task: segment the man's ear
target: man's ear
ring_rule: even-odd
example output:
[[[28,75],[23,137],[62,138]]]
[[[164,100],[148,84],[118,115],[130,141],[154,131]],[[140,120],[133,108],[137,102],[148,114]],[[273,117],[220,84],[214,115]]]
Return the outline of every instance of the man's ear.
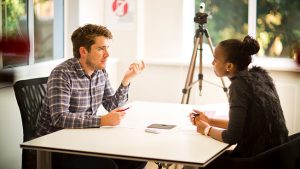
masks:
[[[88,52],[85,47],[81,46],[79,49],[80,56],[85,56]]]

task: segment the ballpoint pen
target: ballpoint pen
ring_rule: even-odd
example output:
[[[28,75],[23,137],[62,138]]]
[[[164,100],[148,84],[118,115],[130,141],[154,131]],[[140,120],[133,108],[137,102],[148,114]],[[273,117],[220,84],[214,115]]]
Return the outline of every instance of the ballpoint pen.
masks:
[[[129,109],[131,107],[126,107],[128,108],[118,110],[117,112],[125,111]]]
[[[194,117],[196,117],[200,115],[199,113],[192,113]],[[186,116],[189,117],[190,117],[190,115]]]

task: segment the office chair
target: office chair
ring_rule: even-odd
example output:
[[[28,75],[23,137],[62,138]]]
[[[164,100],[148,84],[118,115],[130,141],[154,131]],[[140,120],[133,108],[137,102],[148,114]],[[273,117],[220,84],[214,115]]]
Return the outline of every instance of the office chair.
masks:
[[[260,168],[265,169],[300,169],[300,132],[289,136],[289,141],[281,145],[272,148],[255,156],[246,158],[229,157],[225,157],[217,159],[207,166],[207,168],[219,168],[242,169],[256,169]]]
[[[17,81],[13,86],[18,106],[20,110],[23,128],[23,142],[28,141],[36,137],[35,136],[36,122],[38,114],[42,107],[42,102],[46,92],[47,84],[48,77],[43,77],[41,78],[23,80]],[[22,169],[36,169],[36,151],[32,150],[28,150],[22,149]]]

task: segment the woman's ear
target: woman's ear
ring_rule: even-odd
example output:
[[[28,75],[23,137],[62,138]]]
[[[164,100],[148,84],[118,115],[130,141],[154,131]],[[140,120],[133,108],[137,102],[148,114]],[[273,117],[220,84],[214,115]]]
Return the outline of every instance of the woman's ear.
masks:
[[[229,62],[227,63],[226,64],[226,72],[231,72],[234,68],[234,64]]]

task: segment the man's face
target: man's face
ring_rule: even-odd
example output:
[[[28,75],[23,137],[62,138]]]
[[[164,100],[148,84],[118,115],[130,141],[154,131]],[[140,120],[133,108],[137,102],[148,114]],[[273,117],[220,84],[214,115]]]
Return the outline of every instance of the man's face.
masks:
[[[95,42],[91,47],[90,51],[87,54],[86,61],[85,63],[88,69],[95,71],[96,70],[100,70],[105,68],[106,66],[106,62],[109,55],[108,51],[109,45],[109,39],[103,36],[99,36],[95,38]]]

